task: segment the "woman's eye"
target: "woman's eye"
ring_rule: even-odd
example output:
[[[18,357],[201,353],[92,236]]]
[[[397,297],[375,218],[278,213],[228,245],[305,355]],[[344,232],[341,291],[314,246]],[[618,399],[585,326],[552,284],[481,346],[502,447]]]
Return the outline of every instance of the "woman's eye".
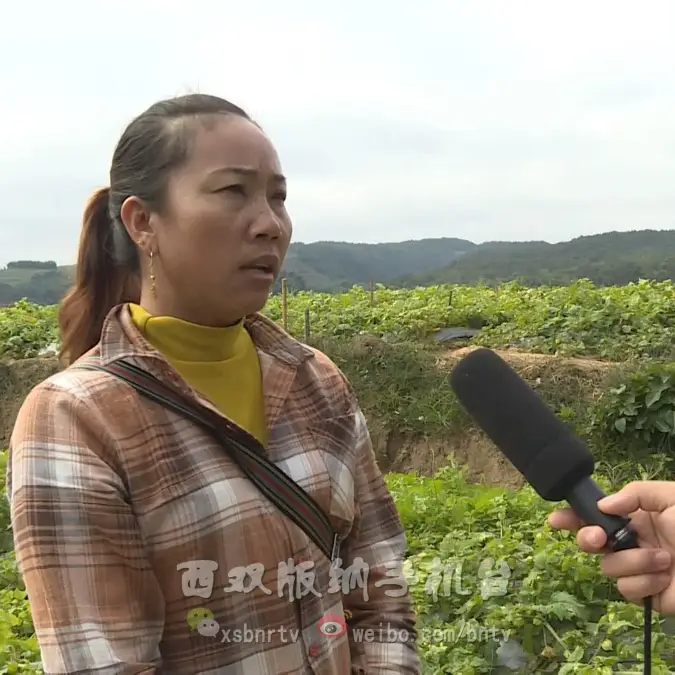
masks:
[[[238,194],[245,194],[244,186],[240,184],[236,184],[232,185],[226,186],[217,191],[221,192],[223,191],[232,192]]]
[[[285,202],[287,198],[287,194],[286,191],[279,191],[274,194],[273,197],[274,200],[278,200],[284,202]]]

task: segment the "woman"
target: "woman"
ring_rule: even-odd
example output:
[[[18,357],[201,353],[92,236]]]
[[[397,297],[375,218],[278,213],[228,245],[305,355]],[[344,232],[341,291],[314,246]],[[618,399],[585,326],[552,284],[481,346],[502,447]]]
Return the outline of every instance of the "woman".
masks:
[[[25,580],[46,673],[224,673],[262,675],[268,673],[419,673],[413,613],[402,572],[406,539],[393,502],[377,467],[363,416],[343,376],[326,356],[297,342],[260,314],[287,253],[292,227],[285,205],[286,185],[273,144],[239,107],[212,96],[193,95],[157,103],[128,125],[113,155],[109,188],[96,192],[86,209],[75,286],[60,310],[65,369],[33,389],[19,413],[11,443],[11,463],[8,475],[17,560]],[[364,642],[345,633],[344,615],[352,628],[373,629]],[[189,409],[215,427],[215,433],[190,419]]]

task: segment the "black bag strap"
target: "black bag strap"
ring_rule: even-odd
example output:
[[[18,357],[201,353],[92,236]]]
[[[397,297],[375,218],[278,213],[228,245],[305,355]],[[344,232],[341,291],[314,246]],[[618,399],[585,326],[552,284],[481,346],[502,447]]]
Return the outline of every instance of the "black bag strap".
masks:
[[[137,366],[125,360],[118,360],[107,365],[82,363],[75,367],[82,369],[105,371],[125,381],[146,397],[185,416],[211,433],[262,493],[307,534],[333,563],[339,555],[339,537],[333,530],[330,522],[321,508],[310,495],[284,472],[266,458],[263,446],[249,434],[208,409],[197,406],[167,387],[156,378]]]

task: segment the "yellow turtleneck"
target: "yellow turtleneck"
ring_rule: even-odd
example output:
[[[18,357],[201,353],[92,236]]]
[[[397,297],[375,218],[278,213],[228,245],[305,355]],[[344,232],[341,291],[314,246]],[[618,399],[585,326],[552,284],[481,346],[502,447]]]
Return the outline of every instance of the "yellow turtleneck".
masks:
[[[260,364],[253,341],[242,322],[232,327],[218,328],[196,325],[173,317],[153,316],[137,304],[130,304],[132,320],[146,338],[171,364],[192,387],[211,402],[220,412],[259,440],[264,447],[267,443],[267,432]]]

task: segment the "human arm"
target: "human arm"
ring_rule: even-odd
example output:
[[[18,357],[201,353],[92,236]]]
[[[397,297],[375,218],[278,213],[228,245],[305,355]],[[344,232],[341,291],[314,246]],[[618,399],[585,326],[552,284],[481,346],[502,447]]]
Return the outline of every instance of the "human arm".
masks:
[[[357,408],[353,414],[355,447],[355,515],[352,531],[341,547],[342,568],[347,574],[351,568],[356,572],[365,567],[367,572],[365,589],[359,585],[344,596],[343,603],[348,614],[353,653],[363,652],[365,671],[370,675],[419,675],[420,663],[416,643],[416,620],[403,569],[406,550],[406,537],[394,502],[378,466],[363,413]]]
[[[164,601],[144,548],[141,536],[123,481],[117,471],[113,441],[107,435],[100,411],[88,399],[66,391],[48,380],[30,393],[19,412],[11,440],[7,482],[17,563],[25,584],[46,675],[71,675],[89,673],[100,675],[153,675],[161,673],[159,647],[164,625]]]

